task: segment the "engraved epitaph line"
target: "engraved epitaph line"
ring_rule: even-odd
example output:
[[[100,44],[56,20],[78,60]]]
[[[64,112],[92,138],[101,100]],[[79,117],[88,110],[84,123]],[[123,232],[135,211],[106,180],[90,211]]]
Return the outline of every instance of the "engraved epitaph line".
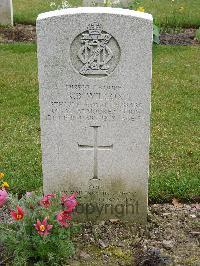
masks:
[[[96,180],[99,179],[98,176],[98,150],[111,150],[113,149],[113,145],[114,144],[105,146],[101,145],[98,146],[98,128],[101,126],[92,126],[90,127],[94,128],[94,145],[82,145],[78,144],[78,148],[81,150],[93,150],[94,152],[94,157],[93,174],[93,178],[91,178]]]

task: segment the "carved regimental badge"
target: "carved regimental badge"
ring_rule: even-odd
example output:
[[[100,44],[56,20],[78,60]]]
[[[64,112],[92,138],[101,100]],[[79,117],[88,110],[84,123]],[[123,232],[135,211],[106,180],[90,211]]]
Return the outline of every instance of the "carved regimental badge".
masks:
[[[82,75],[89,77],[99,77],[106,76],[113,72],[117,65],[119,61],[120,57],[120,49],[118,44],[114,37],[110,34],[104,31],[102,27],[99,23],[95,22],[88,26],[86,31],[79,35],[75,38],[71,45],[71,61],[76,70]]]

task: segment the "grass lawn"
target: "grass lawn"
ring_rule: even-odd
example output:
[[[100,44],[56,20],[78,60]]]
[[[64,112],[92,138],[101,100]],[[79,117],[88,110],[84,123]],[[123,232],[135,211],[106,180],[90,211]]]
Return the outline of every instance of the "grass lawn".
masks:
[[[13,0],[14,17],[14,21],[15,23],[34,24],[38,14],[56,9],[50,6],[52,2],[56,4],[56,6],[62,5],[61,4],[63,0]],[[82,1],[80,0],[68,0],[69,4],[73,6],[80,6],[82,5]]]
[[[155,19],[155,22],[158,26],[171,27],[200,27],[200,0],[138,0],[134,0],[132,5],[131,3],[132,8],[136,9],[141,6],[145,8],[145,12],[152,13]],[[13,0],[14,10],[14,19],[15,23],[28,23],[35,24],[35,21],[38,14],[44,12],[51,10],[50,3],[55,2],[58,6],[63,0]],[[81,6],[83,1],[79,0],[69,0],[70,5],[75,6]]]
[[[195,196],[200,196],[199,145],[199,117],[200,113],[199,108],[200,78],[199,74],[200,72],[200,47],[160,46],[156,46],[154,50],[153,67],[152,113],[151,151],[150,192],[150,198],[156,200],[167,198],[173,195],[178,197],[187,199]]]
[[[145,12],[150,13],[153,15],[155,22],[156,25],[164,27],[164,28],[169,27],[173,28],[178,27],[199,27],[200,25],[200,1],[198,0],[136,0],[134,5],[133,5],[135,10],[136,7],[144,7],[145,11]]]
[[[200,68],[199,64],[200,60],[200,47],[184,47],[156,46],[154,49],[153,72],[152,111],[151,149],[150,186],[150,199],[159,202],[170,199],[175,196],[179,198],[190,199],[200,195],[200,176],[198,166],[198,100],[200,84]],[[0,123],[0,170],[6,174],[6,178],[10,184],[11,190],[15,192],[22,192],[29,191],[40,188],[42,184],[40,140],[39,111],[37,73],[36,46],[32,44],[0,45],[0,112],[1,116]]]

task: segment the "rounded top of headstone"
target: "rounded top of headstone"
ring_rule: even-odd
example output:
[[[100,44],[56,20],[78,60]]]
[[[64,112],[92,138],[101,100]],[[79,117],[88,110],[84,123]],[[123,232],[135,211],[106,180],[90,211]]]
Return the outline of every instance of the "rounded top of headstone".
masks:
[[[68,15],[81,14],[96,14],[100,13],[105,14],[112,14],[125,16],[129,16],[136,17],[144,19],[151,21],[153,21],[153,18],[151,14],[146,13],[132,10],[119,8],[103,7],[80,7],[76,8],[70,8],[52,11],[39,14],[37,21],[53,17]]]

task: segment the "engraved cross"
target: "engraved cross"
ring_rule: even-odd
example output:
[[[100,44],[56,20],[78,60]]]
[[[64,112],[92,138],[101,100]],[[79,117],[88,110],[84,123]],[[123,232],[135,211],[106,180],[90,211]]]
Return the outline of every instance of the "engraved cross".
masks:
[[[94,158],[93,175],[93,179],[98,179],[98,150],[112,150],[113,148],[113,144],[108,146],[106,146],[98,145],[98,128],[101,126],[91,126],[94,130],[94,145],[82,145],[78,144],[78,148],[81,150],[93,150],[94,152]]]

